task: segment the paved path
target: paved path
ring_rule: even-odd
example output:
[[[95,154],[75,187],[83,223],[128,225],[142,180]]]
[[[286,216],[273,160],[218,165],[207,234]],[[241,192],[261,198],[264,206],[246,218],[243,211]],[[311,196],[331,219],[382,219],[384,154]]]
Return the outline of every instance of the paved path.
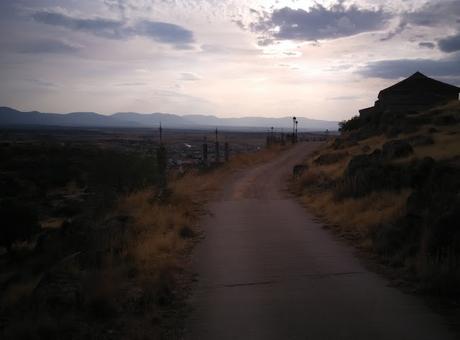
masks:
[[[452,339],[441,318],[433,313],[419,300],[387,286],[386,280],[365,269],[353,255],[352,249],[338,241],[309,215],[300,205],[283,190],[286,178],[290,173],[293,165],[299,162],[315,148],[315,144],[301,144],[271,162],[239,174],[225,190],[222,199],[210,205],[212,214],[204,222],[205,238],[197,247],[193,255],[194,266],[200,277],[190,302],[194,308],[186,324],[186,339],[201,340],[250,339],[280,339],[325,340],[329,339],[372,340],[386,339],[397,340]]]

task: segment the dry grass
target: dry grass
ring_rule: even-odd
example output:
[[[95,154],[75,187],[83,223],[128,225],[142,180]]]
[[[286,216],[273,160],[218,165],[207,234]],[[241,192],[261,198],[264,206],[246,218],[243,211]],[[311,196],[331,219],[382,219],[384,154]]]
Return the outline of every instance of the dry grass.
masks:
[[[401,192],[390,192],[374,193],[358,199],[350,198],[338,201],[334,199],[334,194],[330,191],[306,191],[300,200],[316,215],[322,218],[329,224],[336,226],[342,232],[355,233],[363,240],[367,239],[370,231],[374,226],[391,222],[401,216],[404,212],[406,201],[411,192],[410,190],[405,190]]]
[[[355,232],[365,236],[372,226],[393,221],[401,215],[410,191],[374,193],[368,196],[358,199],[349,198],[342,200],[336,200],[333,192],[334,186],[329,185],[342,176],[351,158],[363,153],[363,147],[368,145],[368,153],[382,146],[388,139],[383,134],[360,141],[357,145],[338,150],[349,155],[333,164],[319,165],[312,161],[320,154],[338,152],[332,148],[332,141],[321,148],[306,162],[310,169],[296,180],[292,187],[295,192],[300,195],[303,203],[329,223],[338,226],[340,230],[348,232]],[[434,145],[416,146],[414,150],[414,154],[409,157],[392,161],[400,164],[405,163],[428,156],[438,160],[447,159],[460,155],[460,130],[457,124],[453,126],[436,126],[437,131],[430,134],[434,140]],[[429,134],[428,130],[434,126],[423,126],[419,131],[410,134],[402,135],[398,138],[404,138],[421,134]],[[458,109],[459,103],[447,105],[450,110]]]
[[[368,248],[372,248],[371,234],[375,226],[392,223],[404,216],[407,199],[413,190],[375,192],[361,198],[354,198],[336,199],[334,183],[342,177],[350,160],[358,154],[369,153],[378,148],[391,139],[382,134],[361,141],[356,145],[335,151],[331,142],[325,145],[307,160],[308,170],[299,178],[294,181],[291,187],[299,195],[302,202],[316,215],[340,232],[360,241],[360,245]],[[403,139],[419,135],[431,136],[435,144],[415,146],[413,155],[392,161],[395,164],[404,165],[416,159],[431,157],[436,160],[444,160],[460,156],[460,127],[457,123],[449,125],[424,125],[414,132],[400,135],[397,139]],[[314,161],[320,154],[339,152],[345,152],[349,155],[333,164],[317,165]],[[438,109],[437,115],[454,115],[458,117],[460,113],[460,102],[455,102]],[[432,115],[432,112],[426,112],[425,115]]]
[[[154,194],[151,190],[146,190],[131,194],[121,199],[118,206],[117,213],[133,217],[132,227],[135,232],[135,236],[127,245],[127,252],[138,272],[150,275],[159,270],[173,269],[177,267],[176,260],[179,254],[185,250],[186,242],[180,236],[180,228],[194,223],[194,219],[191,210],[191,205],[187,204],[180,205],[172,204],[163,204],[154,200]]]
[[[198,221],[204,210],[205,203],[220,187],[226,177],[236,170],[269,160],[277,155],[283,149],[277,148],[249,154],[244,154],[233,157],[230,162],[209,171],[191,170],[184,175],[170,180],[169,186],[171,193],[164,201],[159,201],[154,191],[148,189],[133,193],[121,198],[113,214],[121,216],[128,216],[132,219],[131,227],[135,235],[124,244],[124,252],[136,274],[138,283],[145,288],[150,287],[163,287],[167,285],[174,285],[174,276],[182,271],[186,262],[186,257],[194,243],[194,236],[199,235]]]
[[[213,170],[204,172],[197,170],[192,170],[183,177],[176,179],[171,182],[171,187],[175,195],[175,200],[190,201],[201,204],[211,198],[213,194],[217,192],[226,178],[236,171],[242,169],[266,162],[275,157],[281,152],[290,147],[288,146],[284,147],[276,145],[268,149],[262,149],[256,152],[238,154],[230,158],[230,161]]]
[[[79,324],[73,319],[81,319],[96,337],[105,338],[108,327],[120,329],[117,338],[180,338],[177,323],[185,311],[182,304],[193,275],[187,272],[188,255],[200,234],[198,225],[200,217],[205,211],[205,204],[220,188],[225,179],[237,170],[264,162],[276,156],[283,148],[276,148],[245,154],[235,155],[229,162],[206,170],[191,169],[183,175],[170,177],[167,194],[161,196],[151,187],[119,197],[112,211],[98,221],[103,229],[113,223],[113,227],[102,235],[97,231],[88,236],[91,240],[91,249],[80,258],[86,264],[80,265],[78,260],[67,268],[56,268],[58,274],[69,274],[69,284],[81,285],[81,296],[65,313],[55,315],[52,308],[43,301],[44,314],[28,308],[42,276],[36,278],[31,274],[8,286],[2,294],[0,313],[6,311],[15,316],[8,324],[5,333],[16,339],[21,333],[24,338],[31,338],[42,325],[54,335],[47,338],[63,338],[67,331],[61,327],[64,318],[69,318],[70,326],[78,328]],[[47,228],[57,227],[58,220],[46,220],[42,225]],[[24,317],[31,322],[24,327],[21,323]],[[74,329],[76,338],[78,338],[78,329]],[[169,334],[173,328],[175,333],[173,337]]]
[[[431,157],[437,160],[447,159],[455,157],[460,155],[460,131],[456,131],[453,129],[446,129],[441,132],[433,135],[434,144],[425,146],[420,146],[415,148],[414,157],[420,158],[427,157]]]

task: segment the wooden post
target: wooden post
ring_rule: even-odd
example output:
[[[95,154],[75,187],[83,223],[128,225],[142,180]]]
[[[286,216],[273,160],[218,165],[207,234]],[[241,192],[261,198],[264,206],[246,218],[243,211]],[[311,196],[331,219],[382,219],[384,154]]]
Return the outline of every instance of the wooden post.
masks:
[[[295,123],[295,140],[297,143],[298,139],[298,120],[296,120]]]
[[[294,115],[293,119],[293,123],[292,138],[292,143],[293,143],[297,142],[295,140],[295,132],[296,122],[296,118]]]
[[[162,189],[166,188],[167,182],[167,176],[166,172],[167,168],[167,152],[166,147],[162,144],[161,143],[159,147],[157,150],[157,162],[159,177],[159,185]]]
[[[158,170],[159,178],[159,186],[161,189],[165,189],[167,185],[167,152],[166,148],[163,143],[162,136],[162,126],[160,121],[159,132],[159,141],[160,143],[156,153],[157,166]]]
[[[205,166],[206,165],[208,164],[208,148],[207,139],[208,138],[204,137],[204,141],[202,147],[202,160]]]
[[[215,134],[216,139],[215,144],[215,162],[218,163],[219,163],[220,159],[219,149],[218,132],[217,128],[216,127]]]
[[[225,142],[224,147],[224,154],[225,162],[228,162],[229,160],[229,151],[230,153],[229,147],[229,143],[227,142]]]

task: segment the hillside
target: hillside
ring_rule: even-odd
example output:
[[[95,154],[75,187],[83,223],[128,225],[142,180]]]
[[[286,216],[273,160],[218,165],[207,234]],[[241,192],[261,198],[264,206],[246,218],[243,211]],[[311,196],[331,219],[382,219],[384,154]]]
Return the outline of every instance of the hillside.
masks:
[[[275,118],[253,117],[231,118],[224,118],[208,115],[186,115],[182,116],[174,114],[164,113],[155,113],[143,114],[131,112],[122,112],[109,115],[104,115],[92,112],[76,112],[64,114],[52,113],[44,113],[36,111],[28,112],[23,112],[7,107],[0,107],[0,126],[46,126],[69,127],[119,127],[134,128],[132,127],[145,128],[157,127],[161,124],[166,128],[189,129],[203,129],[218,128],[232,130],[250,129],[257,130],[265,130],[271,127],[290,130],[292,127],[292,117]],[[299,117],[299,130],[310,131],[323,131],[327,129],[335,132],[338,128],[338,123],[333,121],[316,120],[302,117]]]
[[[303,172],[293,181],[293,188],[306,206],[323,219],[335,230],[345,238],[350,240],[363,251],[377,255],[382,263],[398,270],[402,276],[415,282],[419,291],[441,294],[458,294],[460,279],[460,230],[457,225],[460,217],[460,101],[454,101],[449,104],[434,108],[410,113],[402,112],[368,116],[359,116],[341,124],[341,136],[329,142],[308,159],[302,168]]]

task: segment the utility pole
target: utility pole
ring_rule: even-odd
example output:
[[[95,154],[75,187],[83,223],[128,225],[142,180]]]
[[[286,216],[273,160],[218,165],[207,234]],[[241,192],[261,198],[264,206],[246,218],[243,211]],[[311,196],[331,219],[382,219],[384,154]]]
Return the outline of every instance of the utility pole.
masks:
[[[208,162],[208,149],[207,138],[205,135],[202,147],[202,160],[204,165],[207,166]]]
[[[298,140],[298,120],[296,120],[295,125],[296,129],[295,127],[295,139],[297,143]]]
[[[292,139],[292,143],[295,143],[296,141],[296,120],[297,122],[295,115],[293,118],[293,124]]]
[[[160,121],[159,130],[159,136],[160,146],[162,143],[162,125]]]
[[[159,177],[159,185],[162,190],[166,189],[167,183],[167,176],[166,172],[167,168],[167,153],[166,148],[163,143],[162,136],[162,126],[160,122],[159,130],[159,134],[160,144],[157,150],[157,162]]]
[[[225,162],[228,162],[229,160],[229,155],[230,153],[229,144],[227,140],[224,144],[224,156]]]

